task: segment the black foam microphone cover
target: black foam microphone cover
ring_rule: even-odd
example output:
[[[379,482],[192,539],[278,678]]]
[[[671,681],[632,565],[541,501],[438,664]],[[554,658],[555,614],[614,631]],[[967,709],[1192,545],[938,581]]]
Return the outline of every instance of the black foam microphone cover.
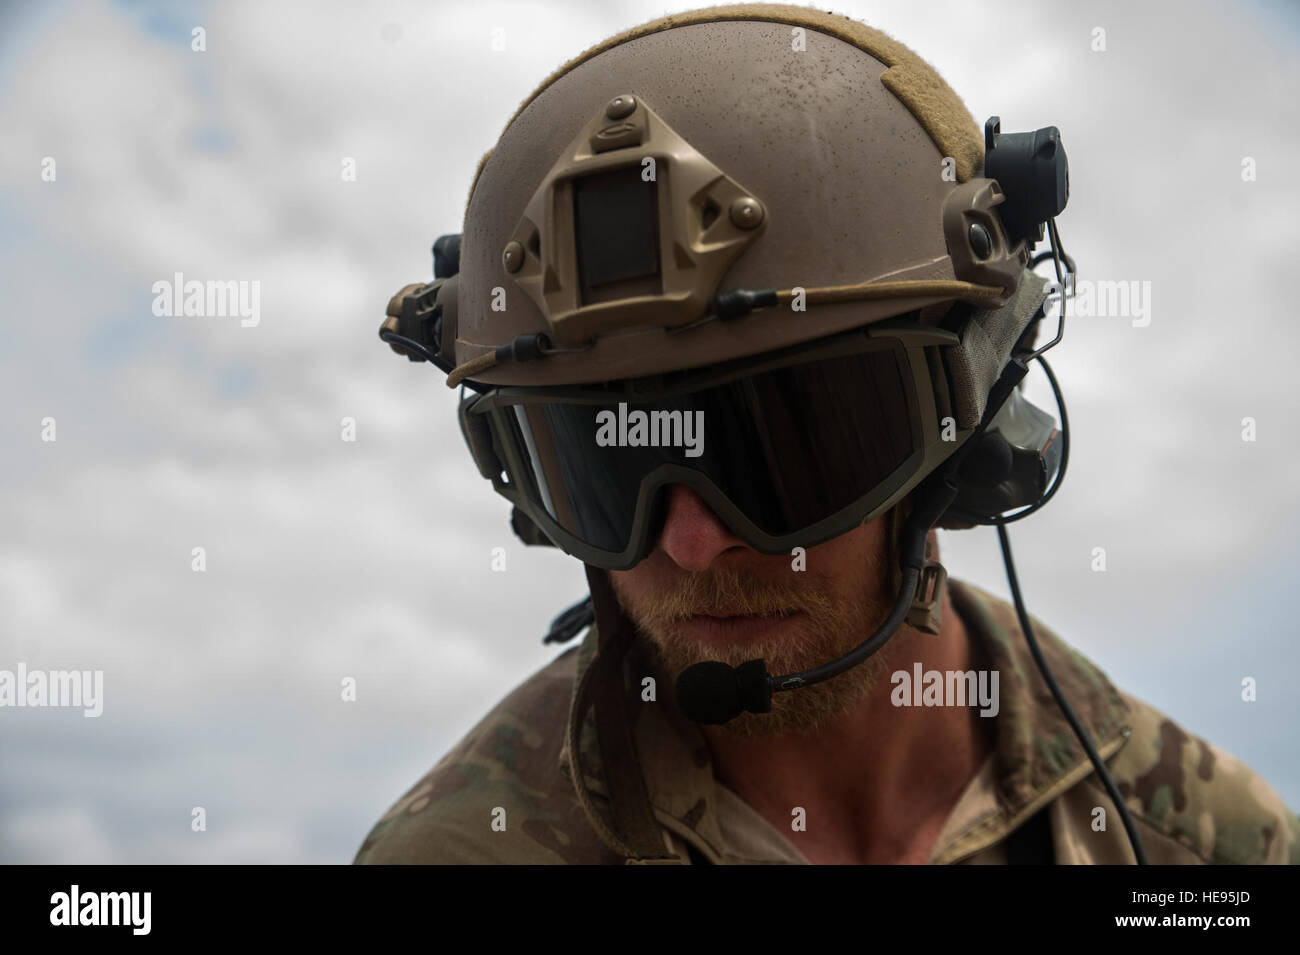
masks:
[[[677,705],[683,714],[693,722],[706,725],[717,725],[726,723],[744,711],[736,668],[719,661],[708,661],[689,666],[678,676],[675,689]]]
[[[705,725],[718,725],[728,722],[746,711],[760,713],[771,712],[771,692],[770,681],[763,659],[747,661],[737,668],[719,661],[708,661],[693,665],[682,672],[676,683],[676,698],[678,707],[687,718],[694,722]]]
[[[749,661],[736,668],[736,676],[741,705],[745,711],[759,713],[771,712],[771,683],[764,661],[758,659]]]

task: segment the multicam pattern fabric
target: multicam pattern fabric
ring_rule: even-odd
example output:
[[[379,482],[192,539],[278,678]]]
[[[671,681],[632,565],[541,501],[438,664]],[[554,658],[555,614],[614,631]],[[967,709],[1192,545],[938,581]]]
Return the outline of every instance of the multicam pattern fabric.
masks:
[[[606,826],[612,824],[593,716],[589,712],[578,738],[582,780],[570,779],[566,741],[577,677],[590,666],[598,644],[593,628],[578,647],[568,650],[506,697],[374,825],[355,858],[356,863],[621,864],[625,857],[605,844],[577,796],[575,785],[584,785]],[[1264,780],[1230,754],[1189,733],[1157,710],[1117,690],[1101,671],[1034,619],[1035,632],[1050,667],[1107,765],[1135,820],[1152,864],[1300,863],[1300,821]],[[1134,859],[1118,814],[1033,663],[1012,606],[969,584],[949,579],[954,607],[1001,675],[995,751],[961,794],[930,855],[931,864],[1004,864],[1008,836],[1046,808],[1054,859],[1059,864],[1132,863]],[[705,738],[666,701],[640,703],[641,660],[630,653],[623,671],[636,748],[655,817],[664,830],[665,847],[683,863],[746,864],[808,864],[793,842],[714,777]],[[1097,828],[1098,808],[1105,810],[1105,828]]]

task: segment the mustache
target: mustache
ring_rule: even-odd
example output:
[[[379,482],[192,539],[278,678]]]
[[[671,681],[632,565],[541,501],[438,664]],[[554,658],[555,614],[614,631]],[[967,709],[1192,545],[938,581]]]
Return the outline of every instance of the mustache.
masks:
[[[746,570],[731,568],[718,568],[705,571],[685,572],[656,596],[649,606],[641,608],[641,615],[648,623],[669,624],[702,614],[718,616],[773,616],[803,612],[815,617],[833,612],[836,603],[810,580],[772,580]]]

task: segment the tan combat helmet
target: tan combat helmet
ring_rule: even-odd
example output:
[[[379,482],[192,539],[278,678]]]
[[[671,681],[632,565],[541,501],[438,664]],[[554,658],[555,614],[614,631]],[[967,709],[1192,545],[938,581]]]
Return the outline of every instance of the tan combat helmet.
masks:
[[[488,384],[538,385],[600,381],[695,367],[778,348],[899,314],[962,300],[986,307],[1004,304],[1017,287],[1027,250],[1010,242],[993,211],[1003,198],[997,181],[979,177],[985,149],[979,128],[953,91],[923,60],[879,31],[841,16],[785,5],[738,5],[672,15],[619,34],[562,66],[521,106],[478,169],[467,210],[462,242],[453,385],[472,363],[522,335],[542,331],[560,351],[540,362],[500,362],[469,374]],[[658,219],[659,231],[631,263],[612,262],[610,273],[582,274],[574,220],[589,178],[632,165],[630,181],[652,179],[655,189],[631,190],[627,207],[608,212],[634,230],[641,217]],[[687,335],[670,332],[701,320],[716,292],[732,289],[795,289],[805,289],[803,313],[779,307],[753,314],[742,323],[702,322]]]
[[[401,355],[432,362],[474,393],[462,402],[461,423],[482,474],[516,505],[516,528],[530,543],[552,541],[578,555],[552,500],[528,502],[508,476],[510,450],[480,395],[501,389],[553,390],[725,367],[862,327],[895,336],[916,368],[924,441],[908,474],[873,498],[862,520],[888,511],[978,429],[999,375],[1015,350],[1028,351],[1042,313],[1046,283],[1030,271],[1032,247],[1067,199],[1065,156],[1055,129],[1002,135],[995,117],[981,130],[957,96],[932,68],[901,43],[853,19],[793,5],[750,4],[714,7],[664,17],[615,35],[560,67],[522,104],[475,173],[462,234],[439,240],[435,282],[408,286],[393,297],[380,335]],[[1026,413],[1018,392],[1005,407],[1017,421],[1036,492],[1046,486],[1056,431]],[[969,526],[980,512],[1028,503],[1003,489],[963,508],[960,497],[943,526]],[[772,553],[789,544],[786,536],[756,534]],[[547,459],[524,434],[517,456]]]

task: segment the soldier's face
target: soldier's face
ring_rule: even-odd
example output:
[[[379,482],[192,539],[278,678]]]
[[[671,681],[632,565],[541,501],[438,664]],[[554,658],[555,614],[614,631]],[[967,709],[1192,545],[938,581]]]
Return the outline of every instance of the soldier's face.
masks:
[[[694,492],[679,484],[669,488],[669,504],[663,532],[653,552],[632,570],[608,572],[621,606],[649,645],[666,677],[673,681],[684,668],[709,659],[737,664],[763,657],[770,674],[779,675],[822,664],[857,646],[885,619],[897,596],[889,590],[887,520],[885,516],[807,550],[803,556],[761,554],[737,539]],[[881,682],[888,669],[883,651],[835,679],[796,691],[776,694],[770,714],[745,714],[725,725],[728,730],[749,736],[811,731],[827,722]]]

